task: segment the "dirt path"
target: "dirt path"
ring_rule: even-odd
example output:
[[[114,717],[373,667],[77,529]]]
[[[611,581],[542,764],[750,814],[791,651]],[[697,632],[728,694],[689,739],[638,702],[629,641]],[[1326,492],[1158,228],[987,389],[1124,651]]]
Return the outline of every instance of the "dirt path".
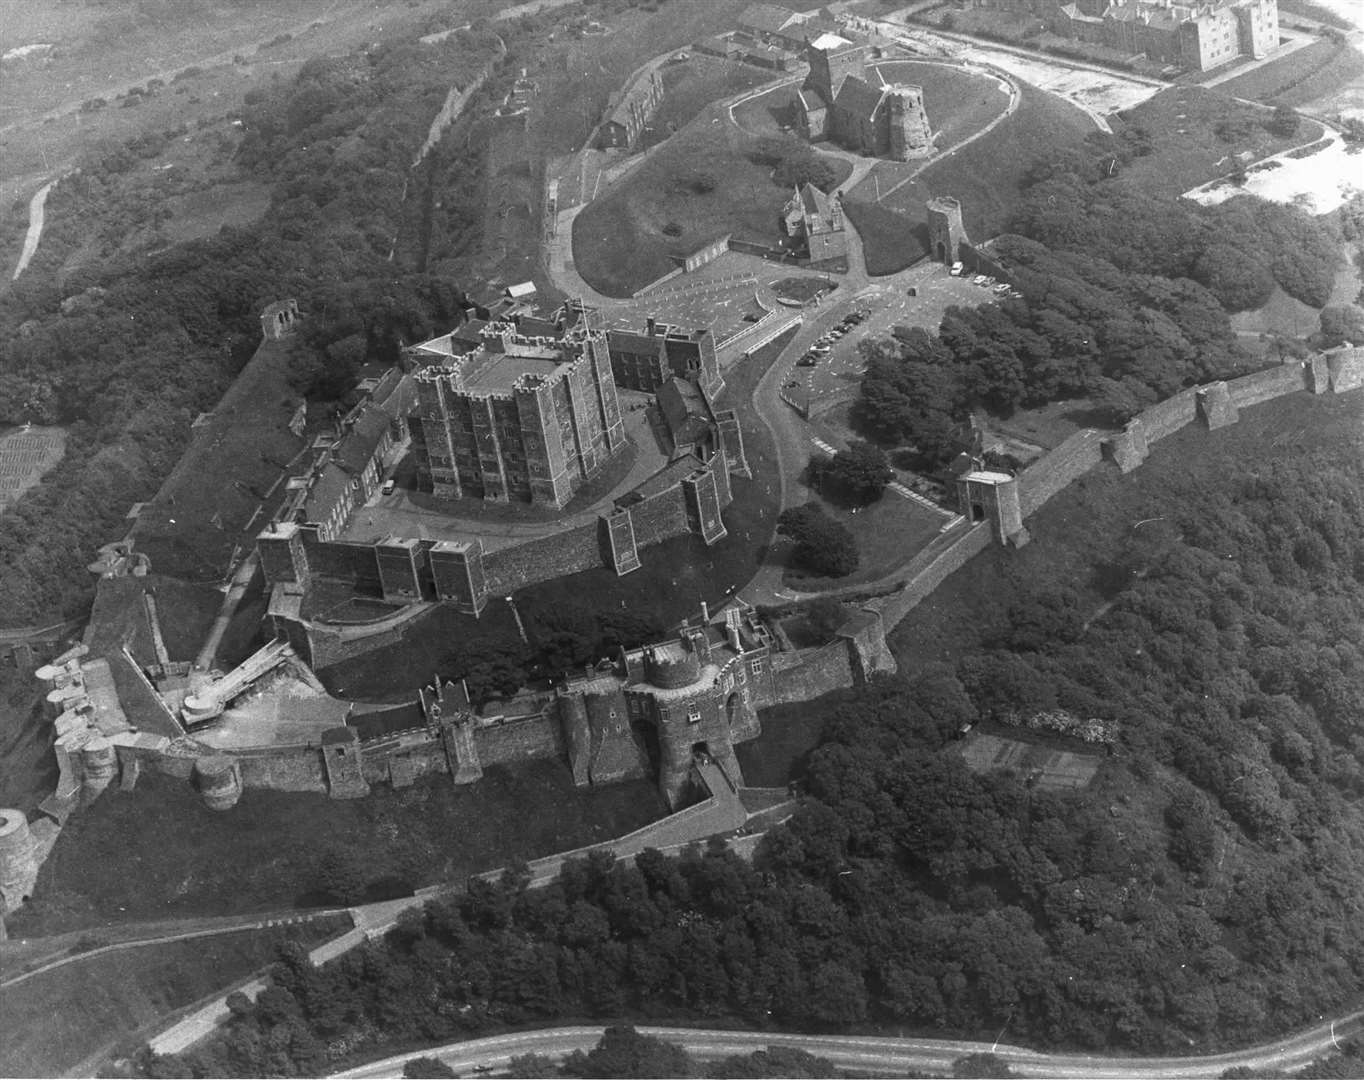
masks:
[[[29,223],[22,250],[11,280],[17,280],[35,253],[43,231],[45,216],[44,207],[49,193],[56,181],[49,181],[34,194],[29,203]]]

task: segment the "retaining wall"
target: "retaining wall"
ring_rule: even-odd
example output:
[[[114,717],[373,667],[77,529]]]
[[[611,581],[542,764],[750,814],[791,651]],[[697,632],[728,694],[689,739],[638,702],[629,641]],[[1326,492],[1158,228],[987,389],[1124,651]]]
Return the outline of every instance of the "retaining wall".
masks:
[[[327,793],[327,786],[320,749],[313,747],[248,754],[233,753],[233,759],[240,765],[243,788],[266,788],[283,791]]]
[[[598,524],[595,520],[589,524],[546,537],[485,553],[483,563],[489,594],[495,596],[507,595],[524,586],[602,566],[603,562],[598,535]]]
[[[532,759],[559,757],[567,759],[568,751],[562,726],[557,716],[552,714],[478,728],[474,734],[481,765],[486,766],[493,764],[517,762]]]
[[[1191,388],[1180,392],[1148,408],[1138,415],[1144,426],[1148,443],[1153,443],[1178,431],[1196,419],[1196,388]]]
[[[887,633],[910,611],[931,594],[938,585],[975,555],[990,546],[990,531],[987,523],[981,523],[971,527],[916,574],[901,591],[878,602],[865,605],[880,610]]]
[[[1286,394],[1307,388],[1306,372],[1300,361],[1292,361],[1269,369],[1227,382],[1230,400],[1238,409],[1261,403]]]

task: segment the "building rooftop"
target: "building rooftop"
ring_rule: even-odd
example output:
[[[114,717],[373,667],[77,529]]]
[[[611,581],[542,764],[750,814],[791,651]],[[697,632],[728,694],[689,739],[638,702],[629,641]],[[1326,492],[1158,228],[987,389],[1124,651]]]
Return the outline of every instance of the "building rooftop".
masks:
[[[527,375],[549,377],[563,364],[563,357],[547,349],[548,356],[534,356],[484,352],[473,355],[463,373],[464,388],[473,392],[508,393]]]

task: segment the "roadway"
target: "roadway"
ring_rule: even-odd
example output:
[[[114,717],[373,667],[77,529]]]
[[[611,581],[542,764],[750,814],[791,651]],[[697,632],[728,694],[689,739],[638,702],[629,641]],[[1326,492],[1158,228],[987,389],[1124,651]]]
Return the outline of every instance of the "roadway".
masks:
[[[748,1032],[701,1029],[638,1027],[640,1033],[672,1041],[700,1060],[713,1060],[736,1054],[746,1054],[772,1046],[795,1047],[830,1060],[836,1067],[873,1075],[902,1075],[911,1071],[949,1072],[953,1061],[970,1054],[993,1053],[1022,1075],[1103,1080],[1152,1080],[1218,1077],[1230,1068],[1289,1071],[1300,1068],[1340,1047],[1340,1040],[1358,1033],[1364,1025],[1364,1009],[1280,1040],[1237,1051],[1205,1056],[1139,1057],[1087,1054],[1045,1053],[1011,1045],[962,1040],[856,1036],[836,1036],[778,1032]],[[414,1057],[436,1056],[459,1075],[505,1071],[511,1057],[533,1053],[555,1058],[593,1047],[602,1034],[602,1027],[564,1027],[522,1032],[457,1043],[400,1055],[334,1075],[349,1078],[401,1077],[404,1062]]]

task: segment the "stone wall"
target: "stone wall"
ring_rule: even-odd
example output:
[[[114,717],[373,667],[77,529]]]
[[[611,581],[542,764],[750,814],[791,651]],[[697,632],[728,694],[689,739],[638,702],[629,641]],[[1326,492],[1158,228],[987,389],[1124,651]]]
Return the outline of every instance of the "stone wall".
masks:
[[[559,757],[568,759],[568,748],[562,726],[554,709],[547,714],[478,728],[474,734],[480,760],[484,766],[535,759]]]
[[[1231,401],[1238,409],[1253,405],[1306,388],[1304,368],[1300,362],[1293,361],[1231,381],[1227,383]]]
[[[294,748],[255,753],[236,753],[232,756],[240,763],[243,788],[266,788],[285,791],[326,793],[327,787],[320,751],[317,747]]]
[[[1196,418],[1196,390],[1191,388],[1180,392],[1150,407],[1138,415],[1144,426],[1148,445],[1177,432]]]
[[[507,595],[524,586],[602,566],[603,562],[597,521],[540,539],[485,553],[483,560],[489,594],[495,596]]]
[[[679,484],[629,507],[634,529],[637,546],[643,547],[668,539],[688,531],[685,501],[681,485]]]
[[[818,648],[800,650],[789,653],[774,653],[771,657],[773,677],[770,690],[759,703],[761,707],[810,700],[837,688],[853,686],[854,680],[848,643],[840,639]]]
[[[1100,463],[1102,459],[1101,444],[1104,436],[1100,432],[1088,429],[1072,435],[1051,451],[1023,470],[1018,476],[1020,508],[1025,519],[1073,481]]]
[[[1341,347],[1326,354],[1332,391],[1341,392],[1364,387],[1364,347],[1349,348]]]
[[[879,608],[887,632],[894,628],[909,612],[932,593],[950,574],[964,565],[971,557],[990,546],[991,534],[987,524],[982,523],[968,529],[909,580],[902,590],[880,601],[867,605]]]

